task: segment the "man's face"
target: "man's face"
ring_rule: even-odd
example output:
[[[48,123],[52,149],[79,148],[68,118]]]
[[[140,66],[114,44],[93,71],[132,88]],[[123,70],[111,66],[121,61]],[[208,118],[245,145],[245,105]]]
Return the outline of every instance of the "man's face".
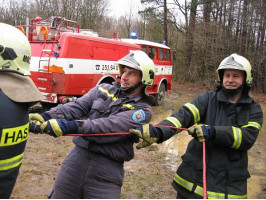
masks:
[[[141,81],[141,72],[139,70],[127,67],[124,67],[123,69],[123,73],[121,77],[121,87],[123,88],[127,88],[132,87],[136,84]]]
[[[236,89],[244,83],[244,71],[232,69],[225,69],[223,79],[223,84],[226,89]]]

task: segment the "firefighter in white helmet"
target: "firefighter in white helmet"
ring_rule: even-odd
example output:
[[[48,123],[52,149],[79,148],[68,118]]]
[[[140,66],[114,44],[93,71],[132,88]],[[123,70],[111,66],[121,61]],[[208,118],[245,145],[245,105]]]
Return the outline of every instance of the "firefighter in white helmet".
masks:
[[[147,58],[147,54],[142,51],[135,51],[130,53],[121,59],[117,63],[119,67],[120,74],[121,78],[124,70],[124,67],[127,66],[131,68],[136,69],[142,72],[142,76],[141,81],[140,81],[133,86],[128,87],[127,83],[126,85],[124,80],[121,80],[121,90],[125,93],[129,94],[130,93],[136,89],[141,85],[152,86],[155,74],[155,69],[154,64],[152,60]]]
[[[143,51],[131,51],[130,53],[118,61],[122,81],[111,84],[101,84],[93,88],[86,94],[75,101],[60,105],[52,109],[41,114],[30,114],[31,126],[31,131],[45,133],[55,137],[61,136],[70,133],[90,134],[99,133],[116,133],[127,132],[130,127],[136,127],[140,125],[148,123],[151,119],[151,108],[148,97],[145,93],[146,86],[151,86],[153,82],[155,70],[155,66],[152,60]],[[75,146],[64,161],[58,174],[49,198],[71,199],[92,198],[96,199],[100,198],[107,199],[111,198],[115,199],[120,198],[121,188],[123,182],[124,172],[123,166],[124,162],[133,159],[134,155],[133,143],[138,141],[138,137],[131,135],[120,135],[116,136],[103,136],[85,137],[77,136],[73,138]]]
[[[29,65],[31,54],[31,48],[27,39],[21,31],[11,25],[0,23],[0,101],[0,112],[1,110],[0,119],[0,197],[6,199],[10,197],[17,178],[22,161],[25,147],[29,132],[29,122],[28,111],[29,107],[44,98],[43,97],[28,75],[30,75]]]
[[[188,133],[195,138],[189,142],[186,152],[182,157],[183,161],[176,171],[172,185],[178,193],[176,198],[185,198],[194,199],[203,197],[203,180],[202,176],[203,164],[202,158],[203,147],[201,143],[205,141],[206,145],[207,185],[207,194],[208,198],[247,198],[247,180],[250,176],[248,169],[248,157],[247,152],[253,145],[257,138],[263,122],[263,114],[260,105],[253,100],[249,94],[252,82],[251,65],[247,59],[237,54],[232,54],[224,59],[218,68],[217,73],[220,84],[216,91],[212,91],[206,92],[193,99],[192,103],[187,103],[178,111],[161,122],[155,127],[150,124],[144,125],[136,129],[129,130],[145,141],[137,145],[137,148],[142,148],[150,145],[155,142],[160,143],[170,138],[181,131],[173,128],[188,128]],[[175,127],[172,128],[158,127],[161,125]]]

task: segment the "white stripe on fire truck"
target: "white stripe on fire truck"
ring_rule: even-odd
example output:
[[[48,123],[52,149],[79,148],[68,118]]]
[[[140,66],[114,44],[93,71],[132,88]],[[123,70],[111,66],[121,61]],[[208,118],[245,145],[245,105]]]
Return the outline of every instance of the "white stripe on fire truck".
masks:
[[[50,66],[54,65],[59,67],[63,67],[63,71],[67,74],[118,74],[119,72],[118,66],[116,63],[117,61],[92,60],[88,59],[81,59],[61,58],[51,58],[49,64]],[[170,65],[156,65],[156,75],[171,75],[172,73],[172,66]],[[34,72],[38,72],[39,67],[39,62],[40,58],[38,57],[31,57],[30,70]],[[39,68],[43,69],[44,67],[42,66],[46,66],[48,65],[48,61],[42,61],[41,63],[40,61],[41,67]]]

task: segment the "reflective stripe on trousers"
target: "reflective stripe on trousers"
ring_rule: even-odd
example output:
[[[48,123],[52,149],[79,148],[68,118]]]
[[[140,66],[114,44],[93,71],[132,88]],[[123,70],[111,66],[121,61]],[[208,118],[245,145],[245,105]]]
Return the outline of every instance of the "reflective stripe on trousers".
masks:
[[[193,189],[194,183],[188,181],[184,179],[177,174],[175,174],[174,181],[179,185],[192,192],[193,191],[194,193],[203,197],[203,189],[202,187],[198,185],[196,186],[194,192]],[[209,199],[225,199],[226,195],[225,193],[221,193],[209,191],[207,191],[208,200]],[[247,198],[247,194],[245,195],[237,195],[227,194],[227,198],[230,199],[245,199]]]

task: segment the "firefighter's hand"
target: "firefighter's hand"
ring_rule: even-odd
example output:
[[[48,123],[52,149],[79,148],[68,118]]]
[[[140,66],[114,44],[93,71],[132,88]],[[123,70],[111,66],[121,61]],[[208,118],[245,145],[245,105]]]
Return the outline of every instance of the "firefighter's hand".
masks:
[[[43,123],[44,121],[45,123],[45,119],[41,116],[43,115],[36,113],[30,113],[29,116],[29,120],[30,122],[39,121]]]
[[[203,142],[207,140],[214,139],[216,135],[216,131],[214,127],[213,126],[205,125],[195,125],[191,127],[190,127],[188,131],[188,133],[198,140],[199,142]]]
[[[30,122],[29,127],[29,131],[36,134],[39,133],[41,133],[41,129],[40,128],[42,123],[38,121],[34,122]]]
[[[42,124],[40,128],[42,133],[48,134],[54,137],[58,137],[64,135],[64,134],[73,133],[77,133],[78,129],[78,127],[76,123],[76,121],[68,121],[64,119],[50,119]]]
[[[37,113],[30,113],[29,116],[29,123],[30,121],[29,131],[35,133],[40,133],[40,128],[41,124],[45,122],[44,118],[39,114]]]
[[[29,131],[35,133],[39,133],[41,132],[40,127],[42,124],[43,123],[48,120],[52,118],[48,113],[44,113],[40,114],[36,113],[30,113],[29,116],[29,123],[30,121]]]
[[[154,125],[149,124],[145,124],[145,125],[139,127],[135,129],[130,129],[129,132],[136,135],[140,138],[144,140],[135,147],[138,149],[143,148],[149,146],[154,143],[158,141],[160,137],[161,132],[156,128],[152,126]]]

